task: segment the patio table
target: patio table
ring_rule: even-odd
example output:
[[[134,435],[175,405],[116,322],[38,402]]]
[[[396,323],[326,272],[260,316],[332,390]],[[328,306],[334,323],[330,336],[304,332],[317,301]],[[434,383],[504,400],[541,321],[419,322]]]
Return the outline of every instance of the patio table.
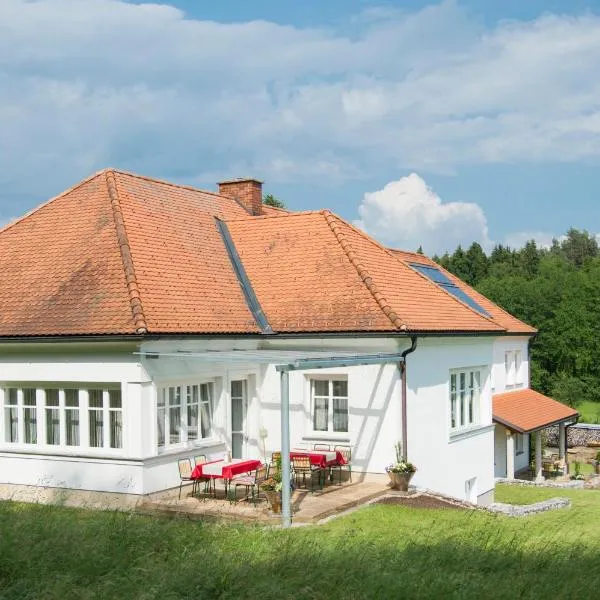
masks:
[[[308,456],[312,465],[322,468],[338,465],[344,465],[346,462],[343,455],[340,451],[326,451],[316,450],[294,449],[290,452],[290,458]]]
[[[231,480],[237,475],[247,473],[256,469],[262,464],[260,460],[252,459],[233,459],[229,461],[222,459],[199,464],[195,467],[191,475],[191,479],[223,479],[225,484],[225,492],[227,497]]]

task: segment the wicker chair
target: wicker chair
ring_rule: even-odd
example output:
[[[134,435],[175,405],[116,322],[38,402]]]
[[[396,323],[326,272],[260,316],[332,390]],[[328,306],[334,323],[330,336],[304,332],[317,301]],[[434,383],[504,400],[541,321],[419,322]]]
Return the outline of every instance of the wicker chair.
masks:
[[[341,486],[342,472],[343,469],[347,469],[349,473],[349,479],[352,483],[352,451],[351,446],[345,445],[337,445],[333,448],[336,452],[340,452],[344,458],[346,464],[340,465],[336,465],[332,468],[339,469],[339,482]]]
[[[314,476],[317,475],[320,489],[323,489],[325,473],[325,470],[320,467],[315,466],[310,463],[310,458],[307,456],[298,456],[292,458],[292,465],[296,484],[300,488],[299,480],[301,477],[303,486],[306,487],[306,482],[307,476],[309,477],[311,486],[311,492],[314,491]]]
[[[185,459],[180,459],[178,462],[178,466],[180,479],[179,494],[179,499],[181,499],[181,495],[182,487],[184,483],[192,482],[192,495],[194,494],[196,487],[196,480],[192,479],[192,466],[191,459],[187,458]]]
[[[331,451],[331,446],[328,444],[319,443],[315,443],[313,447],[314,450],[317,451],[319,450],[324,451]]]
[[[194,457],[195,465],[203,464],[207,462],[207,459],[205,455],[198,455]]]
[[[234,501],[237,502],[237,488],[241,486],[245,488],[245,498],[247,499],[251,492],[251,499],[254,504],[259,500],[260,494],[260,485],[265,481],[267,474],[267,467],[264,465],[260,465],[253,474],[240,475],[232,479],[231,483],[234,487]]]

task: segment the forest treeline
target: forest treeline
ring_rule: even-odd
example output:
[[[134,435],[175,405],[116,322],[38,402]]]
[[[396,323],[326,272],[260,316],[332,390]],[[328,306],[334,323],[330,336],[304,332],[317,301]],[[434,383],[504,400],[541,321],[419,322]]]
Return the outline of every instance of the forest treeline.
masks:
[[[474,243],[466,250],[459,246],[453,253],[432,257],[440,264],[512,314],[540,330],[531,345],[531,387],[558,400],[573,405],[583,401],[600,402],[600,252],[596,239],[586,231],[570,229],[562,240],[554,240],[550,248],[539,248],[533,240],[517,250],[497,244],[488,257],[478,243]]]

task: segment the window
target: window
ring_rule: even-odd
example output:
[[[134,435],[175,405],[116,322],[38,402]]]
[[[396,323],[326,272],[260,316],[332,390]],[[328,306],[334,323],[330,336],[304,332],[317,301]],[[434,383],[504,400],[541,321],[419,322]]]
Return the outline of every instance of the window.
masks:
[[[519,386],[523,384],[523,379],[522,358],[522,354],[521,350],[516,350],[514,354],[514,359],[515,381],[515,385]]]
[[[316,432],[348,432],[348,420],[349,416],[348,403],[348,380],[311,379],[311,407],[312,429]]]
[[[121,390],[108,390],[109,400],[109,444],[111,448],[123,448],[122,429],[122,405]]]
[[[515,436],[515,444],[516,454],[518,455],[523,453],[524,451],[524,435],[516,433]]]
[[[50,445],[60,445],[60,415],[61,413],[59,405],[59,393],[58,389],[47,389],[45,392],[46,428],[46,443]]]
[[[91,447],[102,447],[104,444],[104,427],[102,390],[93,389],[88,391],[89,430],[89,443]]]
[[[24,442],[27,444],[37,444],[37,417],[36,394],[36,389],[22,389],[23,399],[23,409],[24,431]]]
[[[83,389],[55,386],[57,387],[23,388],[8,387],[4,389],[4,416],[5,420],[3,440],[6,443],[18,443],[42,446],[100,448],[111,448],[118,449],[123,447],[122,430],[122,406],[120,389],[93,388],[88,390]],[[82,429],[82,417],[88,427]]]
[[[510,389],[514,387],[519,387],[523,385],[522,350],[511,350],[505,352],[505,358],[506,388]]]
[[[514,359],[514,355],[513,351],[505,351],[505,387],[508,388],[513,386],[515,382]]]
[[[212,433],[212,415],[213,383],[208,383],[171,386],[159,390],[157,401],[157,443],[159,447],[167,447],[178,444],[192,442],[211,437]]]
[[[4,399],[5,409],[5,432],[4,439],[8,442],[15,443],[19,441],[18,430],[18,391],[14,388],[5,389]]]
[[[79,395],[79,391],[76,389],[65,389],[65,410],[66,432],[66,446],[80,446],[80,418]]]
[[[479,370],[463,370],[450,373],[450,426],[451,430],[458,430],[471,427],[477,424],[479,417],[479,409],[481,385],[481,376]]]
[[[474,299],[459,287],[444,273],[437,267],[420,263],[409,263],[412,268],[426,277],[440,288],[445,290],[459,300],[468,306],[481,314],[490,317],[489,313],[482,308]]]

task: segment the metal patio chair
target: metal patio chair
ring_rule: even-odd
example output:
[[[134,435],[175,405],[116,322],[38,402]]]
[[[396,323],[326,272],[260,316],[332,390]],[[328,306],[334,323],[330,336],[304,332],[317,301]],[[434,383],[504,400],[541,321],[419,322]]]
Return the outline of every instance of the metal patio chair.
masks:
[[[265,480],[267,476],[267,469],[266,465],[261,465],[253,473],[237,476],[233,478],[230,485],[234,485],[234,502],[237,502],[237,488],[241,486],[245,488],[245,499],[248,499],[248,496],[251,495],[251,501],[256,505],[260,496],[260,486]]]
[[[346,469],[349,473],[349,479],[352,483],[352,450],[351,446],[347,445],[336,445],[333,450],[341,453],[345,460],[345,464],[341,465],[334,465],[333,468],[339,470],[339,482],[341,486],[342,470]]]
[[[317,476],[319,488],[323,490],[325,474],[325,469],[311,464],[309,456],[298,456],[292,458],[292,466],[295,480],[298,487],[300,487],[299,480],[302,479],[303,486],[306,487],[307,475],[310,480],[311,488],[310,488],[313,493],[315,488],[314,483],[315,474]]]

